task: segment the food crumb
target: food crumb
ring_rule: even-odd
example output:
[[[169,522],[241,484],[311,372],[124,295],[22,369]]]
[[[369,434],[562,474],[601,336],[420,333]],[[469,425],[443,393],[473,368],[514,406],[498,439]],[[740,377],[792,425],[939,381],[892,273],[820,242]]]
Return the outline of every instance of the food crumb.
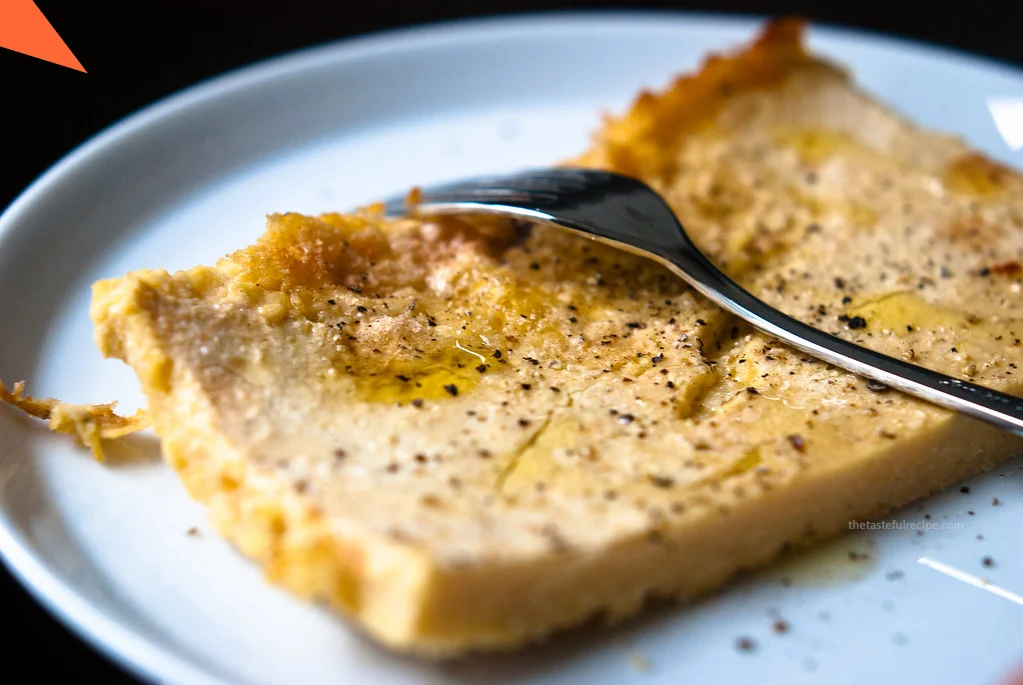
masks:
[[[999,506],[1000,504],[1000,500],[997,498],[993,498],[992,502],[992,506]]]
[[[904,573],[900,570],[894,570],[886,574],[886,578],[889,580],[896,580],[900,579],[904,577]]]
[[[960,488],[960,492],[964,494],[969,494],[970,490],[970,486],[963,486]]]
[[[777,619],[772,625],[772,631],[777,634],[784,634],[790,632],[790,624],[786,621],[782,619]]]
[[[994,566],[995,562],[991,556],[985,556],[982,560],[983,566],[989,568]]]
[[[753,639],[745,636],[743,636],[736,639],[735,645],[738,650],[744,652],[751,652],[755,650],[756,644]]]
[[[199,535],[199,531],[197,527],[192,527],[188,529],[186,534],[190,537],[198,537]]]
[[[649,672],[651,668],[651,664],[648,658],[642,651],[636,650],[630,652],[628,658],[630,666],[637,671],[641,673]]]

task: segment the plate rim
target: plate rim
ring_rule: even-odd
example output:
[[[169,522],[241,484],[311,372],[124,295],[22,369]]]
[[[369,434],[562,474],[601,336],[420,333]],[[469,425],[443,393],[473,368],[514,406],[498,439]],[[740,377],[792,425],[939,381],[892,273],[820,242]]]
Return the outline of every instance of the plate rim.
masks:
[[[443,20],[383,30],[316,44],[253,62],[203,80],[172,93],[112,123],[73,148],[19,193],[0,215],[0,248],[18,230],[19,218],[76,168],[100,157],[118,141],[134,133],[159,126],[164,119],[249,86],[264,86],[267,82],[330,63],[336,64],[436,45],[479,41],[485,34],[491,41],[527,31],[558,32],[599,29],[615,32],[704,25],[751,31],[766,22],[768,16],[751,14],[656,10],[609,9],[602,10],[508,13]],[[57,620],[80,639],[134,676],[152,682],[182,682],[218,685],[246,682],[233,673],[228,680],[158,641],[141,635],[82,596],[17,534],[0,504],[0,559],[20,585]],[[880,48],[914,54],[929,60],[956,62],[1023,82],[1023,67],[998,59],[913,38],[824,22],[808,21],[810,36],[853,43],[871,41]]]

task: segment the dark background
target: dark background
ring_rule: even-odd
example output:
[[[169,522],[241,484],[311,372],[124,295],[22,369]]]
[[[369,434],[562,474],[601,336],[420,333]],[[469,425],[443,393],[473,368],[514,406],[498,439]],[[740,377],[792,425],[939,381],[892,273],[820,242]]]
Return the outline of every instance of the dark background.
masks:
[[[5,207],[34,179],[79,143],[140,107],[208,77],[254,61],[310,45],[394,27],[474,15],[589,8],[655,8],[769,15],[798,14],[816,21],[869,29],[952,46],[1023,66],[1023,10],[1017,1],[949,3],[949,10],[935,2],[916,5],[898,0],[883,3],[825,0],[814,2],[647,2],[637,6],[622,2],[555,2],[536,0],[473,2],[465,0],[363,0],[357,3],[340,0],[152,0],[118,3],[107,0],[35,0],[39,7],[88,71],[86,75],[0,48],[0,207]],[[31,673],[40,683],[68,679],[116,684],[138,682],[84,645],[44,611],[0,567],[0,618],[9,629],[0,654],[4,673]]]

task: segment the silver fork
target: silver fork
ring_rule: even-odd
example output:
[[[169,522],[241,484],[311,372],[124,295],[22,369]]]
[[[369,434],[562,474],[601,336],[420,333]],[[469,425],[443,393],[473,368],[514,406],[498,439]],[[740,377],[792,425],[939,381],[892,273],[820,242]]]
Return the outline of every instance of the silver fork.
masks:
[[[869,379],[937,404],[981,419],[1016,434],[1023,435],[1023,399],[916,366],[860,346],[811,327],[771,307],[747,292],[712,264],[694,244],[669,207],[653,189],[634,179],[609,172],[572,168],[548,168],[495,177],[479,178],[424,189],[414,207],[407,206],[404,198],[386,202],[387,215],[494,214],[555,226],[645,257],[666,266],[709,300],[764,332],[808,354]]]

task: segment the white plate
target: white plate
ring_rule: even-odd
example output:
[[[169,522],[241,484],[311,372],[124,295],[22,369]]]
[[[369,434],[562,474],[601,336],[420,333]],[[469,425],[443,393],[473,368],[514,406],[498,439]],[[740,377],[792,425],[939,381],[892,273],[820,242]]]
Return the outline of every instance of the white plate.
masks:
[[[900,513],[892,520],[950,524],[959,529],[894,530],[847,539],[793,568],[764,572],[690,608],[659,609],[615,632],[581,631],[516,655],[435,667],[383,653],[324,610],[311,607],[264,583],[255,567],[206,530],[203,513],[155,455],[155,439],[144,437],[117,449],[121,464],[98,465],[66,439],[3,410],[0,414],[0,547],[8,563],[35,594],[82,635],[137,672],[168,682],[327,683],[597,682],[926,682],[989,683],[1023,657],[1023,606],[920,565],[925,555],[1023,592],[1023,550],[1020,543],[1023,479],[1019,460],[970,483],[968,496],[955,489]],[[749,40],[757,25],[750,21],[654,13],[487,20],[404,31],[313,49],[216,79],[149,108],[94,139],[52,169],[15,202],[0,221],[0,378],[27,378],[32,392],[75,401],[119,401],[130,411],[142,401],[134,375],[124,364],[102,360],[92,342],[88,308],[90,282],[141,267],[181,268],[211,261],[259,235],[266,212],[343,209],[424,182],[556,161],[583,149],[602,109],[621,110],[640,87],[662,85],[677,71],[694,67],[706,52]],[[843,31],[816,29],[813,48],[852,67],[861,83],[924,125],[955,131],[999,159],[1021,163],[999,134],[986,103],[991,98],[1023,98],[1023,76],[1013,70],[947,51]],[[775,611],[792,626],[786,635],[772,632]],[[739,636],[750,636],[758,647],[747,654],[734,646]],[[849,564],[850,548],[869,552],[871,562]],[[986,554],[996,559],[992,569],[980,564]]]

